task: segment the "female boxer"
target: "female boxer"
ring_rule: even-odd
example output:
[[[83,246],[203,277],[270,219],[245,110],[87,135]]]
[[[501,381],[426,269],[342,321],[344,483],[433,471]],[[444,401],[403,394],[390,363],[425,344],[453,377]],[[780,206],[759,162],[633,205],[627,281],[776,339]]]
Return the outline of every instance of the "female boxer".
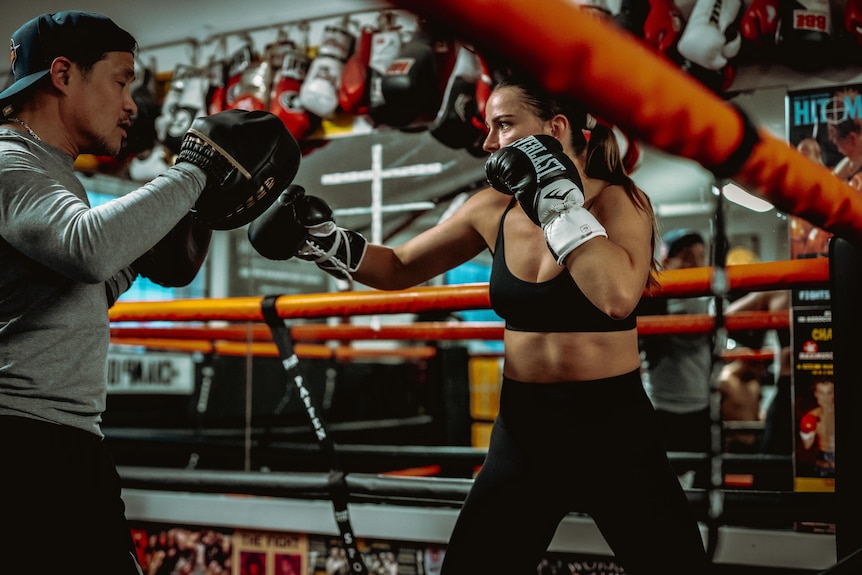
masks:
[[[275,235],[274,213],[266,213],[251,225],[248,236],[260,253],[272,254],[273,242],[341,278],[349,274],[356,281],[378,289],[399,289],[417,285],[465,262],[487,249],[494,254],[489,291],[493,308],[506,321],[504,369],[500,410],[493,429],[487,458],[463,506],[447,548],[442,572],[446,575],[534,572],[563,518],[572,511],[590,514],[621,564],[630,575],[707,573],[708,564],[700,533],[658,433],[655,414],[642,386],[634,310],[644,291],[655,283],[655,217],[648,197],[626,176],[612,131],[599,125],[590,129],[585,111],[563,105],[530,84],[514,80],[498,83],[486,104],[486,122],[490,131],[483,148],[491,154],[485,169],[493,186],[477,192],[450,218],[396,247],[368,244],[359,234],[335,226],[329,207],[320,199],[293,188],[273,210],[290,213],[291,225],[280,224]]]

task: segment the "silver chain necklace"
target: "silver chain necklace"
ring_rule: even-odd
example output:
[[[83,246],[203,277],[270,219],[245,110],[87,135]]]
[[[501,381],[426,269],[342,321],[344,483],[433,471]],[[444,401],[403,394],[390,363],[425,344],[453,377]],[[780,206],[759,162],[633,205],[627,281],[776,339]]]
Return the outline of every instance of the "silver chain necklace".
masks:
[[[41,139],[32,129],[26,122],[17,117],[9,117],[8,120],[14,121],[22,126],[28,133],[31,136],[38,141],[41,141]]]

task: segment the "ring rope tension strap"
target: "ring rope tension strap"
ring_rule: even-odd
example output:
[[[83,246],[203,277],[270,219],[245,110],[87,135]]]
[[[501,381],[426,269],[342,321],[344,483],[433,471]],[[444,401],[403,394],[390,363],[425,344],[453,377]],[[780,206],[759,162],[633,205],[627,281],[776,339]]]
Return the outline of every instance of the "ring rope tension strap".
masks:
[[[272,333],[273,339],[278,349],[282,365],[288,377],[288,386],[293,383],[299,395],[322,452],[330,461],[330,498],[333,504],[335,520],[339,529],[349,563],[351,573],[359,575],[367,575],[367,569],[361,555],[358,550],[354,533],[351,525],[348,507],[348,491],[345,474],[341,468],[335,444],[327,432],[319,409],[316,405],[306,385],[292,341],[289,328],[277,313],[275,305],[278,296],[265,296],[261,304],[263,316]],[[285,406],[283,400],[279,408]]]

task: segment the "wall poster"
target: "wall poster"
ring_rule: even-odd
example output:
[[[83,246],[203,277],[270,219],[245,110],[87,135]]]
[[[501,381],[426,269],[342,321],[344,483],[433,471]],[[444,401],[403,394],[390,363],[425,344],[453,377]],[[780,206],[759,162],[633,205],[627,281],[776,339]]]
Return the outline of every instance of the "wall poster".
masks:
[[[836,469],[835,412],[834,396],[831,294],[828,288],[815,289],[794,289],[792,302],[794,479],[795,491],[834,491]],[[862,191],[862,85],[854,84],[788,92],[786,114],[789,142],[813,161],[830,169],[835,176],[847,182],[852,187]],[[828,247],[831,234],[796,216],[789,217],[791,259],[828,257]],[[808,526],[819,530],[824,527]]]

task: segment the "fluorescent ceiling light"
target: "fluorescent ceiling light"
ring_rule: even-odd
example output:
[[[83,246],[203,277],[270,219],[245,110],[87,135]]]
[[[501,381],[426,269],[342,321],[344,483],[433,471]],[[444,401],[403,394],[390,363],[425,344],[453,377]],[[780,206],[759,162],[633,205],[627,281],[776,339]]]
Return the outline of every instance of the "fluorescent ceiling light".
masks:
[[[655,206],[655,211],[658,217],[674,217],[681,216],[700,215],[712,213],[714,210],[712,203],[700,202],[679,202],[675,203],[660,203]]]
[[[766,212],[774,208],[772,204],[760,198],[753,195],[732,182],[724,185],[723,190],[724,196],[729,200],[741,206],[753,211],[761,213]],[[717,189],[714,188],[712,192],[717,193]]]

